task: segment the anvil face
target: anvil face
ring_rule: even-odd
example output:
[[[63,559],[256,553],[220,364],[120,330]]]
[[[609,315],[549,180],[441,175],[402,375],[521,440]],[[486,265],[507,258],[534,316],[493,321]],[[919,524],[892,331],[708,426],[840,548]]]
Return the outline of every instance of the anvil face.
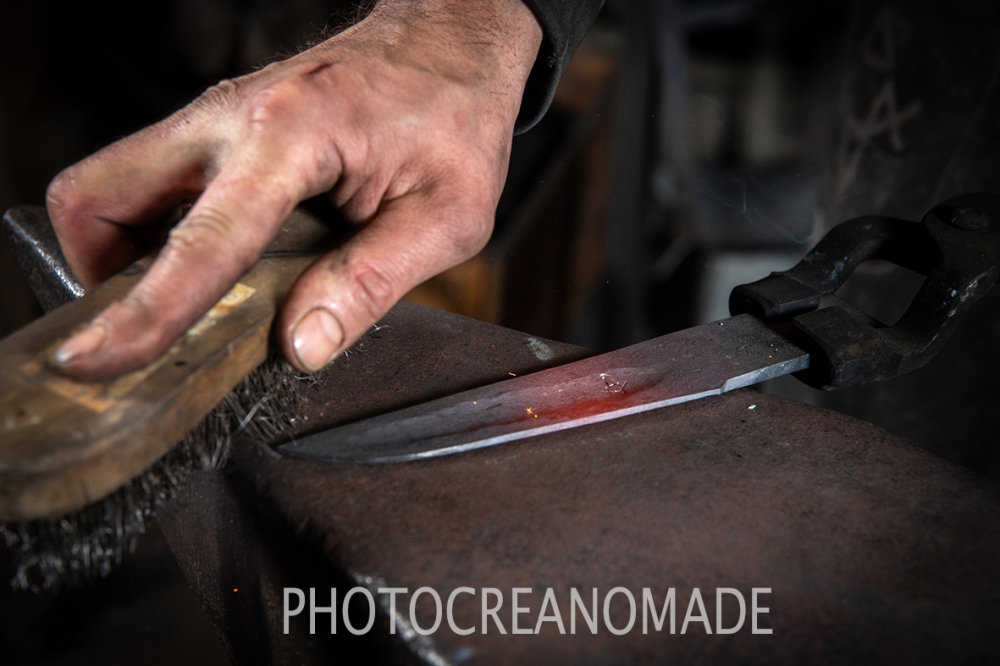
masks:
[[[1000,575],[993,563],[1000,541],[1000,493],[986,482],[855,419],[748,390],[443,458],[381,466],[336,465],[272,455],[271,446],[286,439],[238,442],[223,472],[201,473],[158,518],[194,589],[236,655],[312,663],[331,653],[397,654],[454,664],[467,656],[484,663],[629,663],[664,660],[695,661],[710,650],[715,664],[748,660],[811,661],[842,640],[875,659],[899,655],[945,659],[957,649],[984,656],[997,650],[990,637],[1000,618],[995,601]],[[586,356],[586,350],[546,341],[554,354],[542,362],[525,334],[401,303],[359,352],[337,361],[317,384],[303,388],[309,415],[293,437],[345,423]],[[338,615],[338,634],[329,634],[329,614],[315,614],[316,636],[309,634],[310,587],[319,606],[330,606],[330,587],[337,588],[337,605],[352,588],[367,588],[378,606],[376,622],[364,636],[352,636]],[[718,636],[715,610],[719,588],[734,588],[744,596],[748,615],[738,633]],[[636,599],[636,624],[621,636],[604,625],[604,601],[619,586]],[[436,613],[430,593],[420,595],[410,618],[410,601],[421,586],[435,589],[444,604],[459,587],[475,591],[455,595],[451,618],[468,636],[454,632],[445,619],[433,634],[421,637],[411,626],[433,627]],[[670,633],[669,615],[659,631],[647,611],[648,633],[643,634],[644,591],[648,588],[659,615],[672,588],[676,596],[676,632]],[[621,631],[630,621],[628,598],[620,591],[609,600],[609,624]],[[713,635],[694,619],[680,633],[696,587],[703,598]],[[571,603],[574,588],[589,612],[595,588],[600,616],[595,635]],[[740,618],[736,597],[722,595],[722,627],[733,628]],[[498,598],[487,587],[502,592],[501,634],[491,615],[483,634],[483,605],[495,606]],[[565,626],[539,619],[550,587]],[[305,605],[283,634],[284,614],[297,606],[294,588],[302,591]],[[753,633],[750,615],[754,588],[758,592],[758,628],[774,634]],[[532,634],[512,634],[512,604],[529,609],[515,621]],[[918,655],[912,651],[914,631],[931,638]],[[368,607],[361,603],[353,626],[365,626]],[[388,588],[402,588],[390,613]]]
[[[945,660],[954,655],[995,656],[1000,578],[994,557],[1000,548],[1000,494],[995,487],[860,420],[746,390],[434,460],[383,466],[340,465],[278,456],[272,448],[288,439],[588,357],[589,351],[421,307],[400,303],[358,349],[300,388],[305,413],[295,429],[266,442],[242,436],[224,469],[197,472],[159,512],[158,521],[193,589],[237,662],[327,663],[331,656],[457,663],[472,656],[481,663],[598,663],[672,659],[689,662],[711,652],[714,664],[752,660],[808,662],[843,646],[874,659],[899,658]],[[370,594],[377,615],[364,634],[355,637],[340,615],[333,635],[321,608],[359,588]],[[437,631],[421,636],[413,627],[432,627],[437,613],[428,593],[409,605],[419,588],[430,588],[446,601],[461,589]],[[365,625],[365,608],[347,620],[354,628]],[[670,598],[676,623],[662,613]],[[750,613],[741,621],[736,594]],[[612,400],[618,379],[603,388]]]

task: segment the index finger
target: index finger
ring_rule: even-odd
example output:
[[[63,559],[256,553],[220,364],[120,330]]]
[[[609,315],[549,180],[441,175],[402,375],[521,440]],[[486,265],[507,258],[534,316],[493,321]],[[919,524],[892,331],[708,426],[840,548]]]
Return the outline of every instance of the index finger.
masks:
[[[65,256],[76,277],[89,289],[119,271],[149,251],[136,229],[161,219],[165,213],[180,203],[193,200],[204,188],[204,171],[209,158],[211,139],[179,114],[113,144],[59,173],[49,185],[46,195],[47,208]]]
[[[245,161],[237,161],[211,183],[183,221],[171,231],[168,241],[145,276],[123,300],[112,305],[94,319],[87,328],[67,340],[56,352],[54,360],[64,374],[81,379],[107,379],[140,368],[164,352],[182,333],[223,296],[237,280],[256,260],[300,198],[290,180],[273,177],[274,171],[257,168]]]

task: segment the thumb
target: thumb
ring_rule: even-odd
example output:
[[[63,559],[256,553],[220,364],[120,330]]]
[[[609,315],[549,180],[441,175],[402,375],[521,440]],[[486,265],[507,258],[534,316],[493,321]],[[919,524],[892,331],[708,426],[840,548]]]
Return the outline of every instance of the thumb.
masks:
[[[316,262],[300,277],[285,303],[280,319],[278,332],[285,355],[295,366],[307,371],[316,371],[329,363],[359,338],[411,289],[432,276],[471,257],[483,247],[492,230],[493,210],[476,202],[457,202],[447,206],[436,205],[422,194],[412,194],[386,203],[377,216],[345,245]]]

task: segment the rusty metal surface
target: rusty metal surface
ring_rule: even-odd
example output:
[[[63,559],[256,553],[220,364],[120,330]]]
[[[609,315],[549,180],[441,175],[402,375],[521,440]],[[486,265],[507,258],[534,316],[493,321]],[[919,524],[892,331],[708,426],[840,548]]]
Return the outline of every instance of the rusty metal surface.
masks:
[[[702,588],[713,621],[715,587],[770,587],[770,635],[706,636],[699,625],[683,635],[640,633],[560,636],[552,622],[537,636],[453,634],[446,624],[428,641],[410,646],[426,658],[479,663],[748,663],[986,660],[997,656],[996,632],[1000,627],[1000,494],[996,487],[860,421],[751,391],[739,392],[449,458],[377,467],[347,467],[281,458],[253,441],[239,443],[222,478],[204,476],[161,514],[161,524],[195,590],[238,658],[242,645],[258,645],[253,661],[275,661],[311,640],[305,615],[282,635],[281,586],[325,588],[330,577],[341,577],[341,591],[361,579],[410,589],[428,585],[445,595],[457,586],[496,587],[505,592],[504,620],[509,632],[510,588],[533,587],[525,625],[534,627],[544,588],[554,587],[567,620],[568,587],[605,594],[613,586],[649,587],[660,600],[674,586],[683,612],[692,587]],[[310,418],[302,432],[400,407],[544,365],[532,353],[522,334],[403,304],[390,313],[384,330],[331,369],[322,383],[306,390]],[[389,663],[405,659],[398,637],[386,636],[387,620],[382,614],[371,638]],[[454,606],[459,626],[479,624],[479,596]],[[253,590],[240,603],[254,611],[233,615],[233,587]],[[258,554],[278,551],[309,559],[310,568]],[[555,344],[552,363],[565,362],[583,352]],[[369,642],[339,654],[347,661],[368,650]],[[429,607],[417,606],[424,626],[432,620]],[[614,607],[611,620],[624,625],[624,608]]]

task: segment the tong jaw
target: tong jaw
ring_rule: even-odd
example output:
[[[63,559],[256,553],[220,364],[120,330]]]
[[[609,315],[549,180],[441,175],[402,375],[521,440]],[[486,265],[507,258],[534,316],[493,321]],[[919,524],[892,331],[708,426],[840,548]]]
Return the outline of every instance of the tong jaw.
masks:
[[[810,368],[794,375],[811,386],[828,390],[896,377],[921,367],[939,351],[969,308],[995,285],[1000,269],[1000,197],[985,192],[951,199],[930,210],[919,223],[878,216],[859,217],[834,227],[796,267],[734,289],[730,297],[731,314],[749,313],[775,326],[812,355]],[[833,295],[864,260],[887,260],[926,276],[926,280],[900,321],[887,327]]]

